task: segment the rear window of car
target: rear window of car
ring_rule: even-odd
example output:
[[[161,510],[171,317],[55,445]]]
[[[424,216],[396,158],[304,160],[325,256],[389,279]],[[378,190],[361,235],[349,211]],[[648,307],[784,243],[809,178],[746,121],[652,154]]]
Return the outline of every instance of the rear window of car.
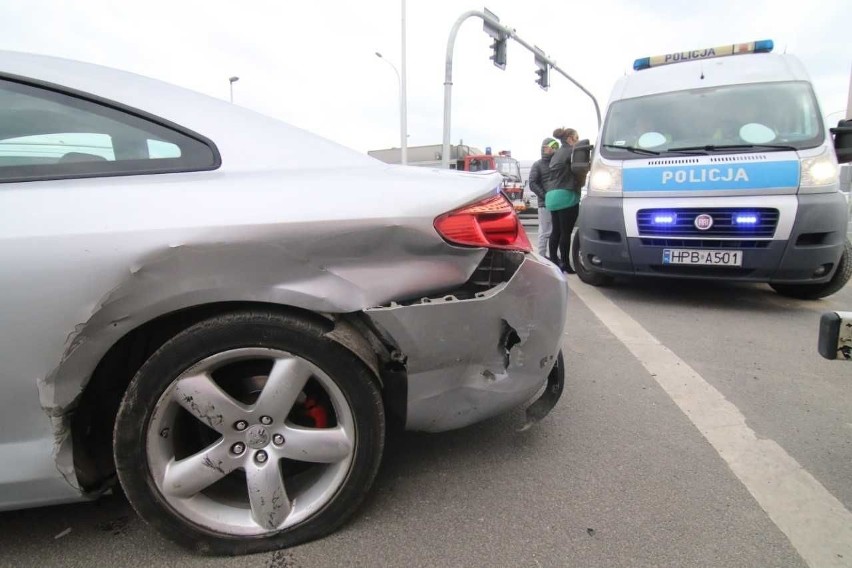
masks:
[[[165,173],[216,169],[221,161],[212,143],[202,137],[175,125],[146,116],[139,112],[93,101],[74,94],[12,81],[0,80],[0,182],[13,182],[68,178]]]

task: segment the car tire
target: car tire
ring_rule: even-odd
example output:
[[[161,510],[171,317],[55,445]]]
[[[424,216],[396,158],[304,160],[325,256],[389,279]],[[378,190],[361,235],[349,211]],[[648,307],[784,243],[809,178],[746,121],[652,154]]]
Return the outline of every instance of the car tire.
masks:
[[[325,335],[329,328],[311,319],[264,311],[246,311],[223,315],[200,322],[169,340],[145,362],[125,392],[114,428],[114,452],[117,474],[128,499],[141,517],[168,538],[197,552],[221,555],[249,554],[296,545],[332,533],[353,515],[372,484],[380,463],[385,441],[385,414],[376,377],[358,357]]]
[[[587,284],[598,287],[603,287],[611,285],[615,279],[612,276],[600,273],[585,265],[580,247],[579,230],[574,232],[572,240],[570,254],[572,267],[581,281]]]
[[[769,284],[775,291],[782,295],[799,299],[814,300],[826,297],[840,291],[852,277],[852,243],[847,239],[845,243],[843,252],[833,275],[827,282],[818,284]]]

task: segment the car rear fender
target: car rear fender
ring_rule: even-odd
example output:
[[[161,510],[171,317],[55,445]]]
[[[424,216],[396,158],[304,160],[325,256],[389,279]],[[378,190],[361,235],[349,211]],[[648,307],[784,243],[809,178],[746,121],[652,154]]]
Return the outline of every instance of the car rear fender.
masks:
[[[451,247],[433,235],[426,239],[399,229],[385,229],[388,234],[396,232],[404,247],[425,249],[422,255],[405,254],[395,258],[380,256],[360,260],[357,268],[342,262],[322,265],[307,258],[295,258],[279,245],[261,243],[181,245],[158,252],[129,270],[126,278],[97,303],[90,317],[74,326],[67,335],[63,356],[53,370],[37,381],[41,406],[50,419],[54,436],[54,458],[59,470],[68,482],[79,489],[74,468],[69,417],[97,366],[112,346],[132,331],[149,322],[166,315],[210,304],[230,302],[247,302],[292,307],[320,314],[352,314],[383,303],[414,297],[456,286],[468,279],[485,253],[481,250]],[[378,377],[382,376],[375,345],[364,338],[364,334],[345,320],[339,320],[333,338],[355,353]]]

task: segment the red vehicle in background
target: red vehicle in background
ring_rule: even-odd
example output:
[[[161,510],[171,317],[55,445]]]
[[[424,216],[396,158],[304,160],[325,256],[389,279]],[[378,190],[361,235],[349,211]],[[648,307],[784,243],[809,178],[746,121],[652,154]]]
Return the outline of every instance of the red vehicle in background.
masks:
[[[463,167],[457,169],[468,171],[498,170],[503,176],[503,190],[513,203],[523,203],[523,195],[524,185],[521,179],[519,162],[511,156],[511,151],[500,151],[497,156],[492,155],[487,147],[485,154],[470,155],[463,158]]]
[[[525,185],[521,177],[519,162],[511,156],[511,152],[504,150],[493,156],[490,148],[486,148],[485,152],[475,147],[460,144],[450,146],[450,168],[462,171],[474,172],[496,170],[503,176],[503,191],[513,203],[516,210],[523,211],[527,207],[523,195]],[[442,144],[435,145],[407,147],[407,165],[423,167],[441,167]],[[396,148],[369,151],[367,154],[386,163],[395,164],[401,164],[401,150]]]

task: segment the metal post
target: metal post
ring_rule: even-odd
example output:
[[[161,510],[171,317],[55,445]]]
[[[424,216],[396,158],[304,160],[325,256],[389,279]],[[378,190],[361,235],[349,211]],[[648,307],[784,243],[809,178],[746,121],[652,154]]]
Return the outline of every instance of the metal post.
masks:
[[[405,119],[404,87],[404,83],[401,75],[398,69],[389,60],[385,59],[380,52],[375,52],[376,56],[386,62],[394,71],[397,76],[399,87],[400,109],[401,152],[401,164],[407,164],[407,127]]]
[[[407,156],[407,100],[406,77],[406,0],[401,0],[401,92],[400,96],[401,114],[400,120],[401,138],[401,161],[403,165],[407,165],[408,161]]]
[[[452,77],[452,63],[454,44],[457,34],[462,23],[467,19],[474,16],[484,18],[486,17],[482,12],[474,11],[470,11],[461,15],[452,27],[448,41],[446,54],[445,67],[444,98],[443,135],[443,144],[441,158],[441,168],[449,169],[450,139],[451,103]]]
[[[591,98],[595,108],[599,131],[601,124],[601,114],[597,100],[591,93],[559,67],[550,59],[542,54],[541,50],[531,45],[516,35],[514,30],[501,24],[489,13],[487,14],[476,10],[463,13],[452,27],[448,40],[445,65],[443,131],[442,168],[449,168],[451,107],[452,73],[452,63],[454,44],[459,29],[464,21],[471,17],[479,17],[489,25],[503,32],[507,37],[512,38],[534,54],[539,54],[539,57],[576,86],[584,93]]]

